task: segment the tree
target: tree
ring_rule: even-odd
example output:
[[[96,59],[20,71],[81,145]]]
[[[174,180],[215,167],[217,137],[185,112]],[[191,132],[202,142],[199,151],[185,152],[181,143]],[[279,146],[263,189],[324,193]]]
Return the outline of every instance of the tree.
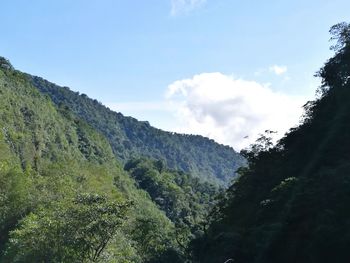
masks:
[[[336,40],[336,44],[330,47],[332,51],[333,49],[336,53],[335,56],[329,59],[321,69],[317,72],[316,76],[321,77],[322,81],[322,86],[318,89],[318,93],[323,96],[331,89],[335,87],[339,88],[348,86],[350,78],[350,65],[348,61],[350,60],[350,23],[343,22],[335,25],[331,27],[330,32],[332,36],[330,40]]]
[[[350,43],[350,24],[345,22],[342,22],[335,25],[333,25],[329,31],[331,35],[332,35],[331,40],[335,40],[338,42],[334,45],[330,47],[331,50],[339,51],[340,50],[344,47]]]
[[[104,250],[115,234],[118,229],[123,223],[130,203],[110,201],[105,196],[94,194],[78,194],[73,200],[61,201],[55,204],[50,208],[42,208],[38,211],[30,214],[22,220],[20,227],[10,233],[10,240],[5,257],[8,262],[39,262],[43,261],[56,262],[98,262],[101,257]]]

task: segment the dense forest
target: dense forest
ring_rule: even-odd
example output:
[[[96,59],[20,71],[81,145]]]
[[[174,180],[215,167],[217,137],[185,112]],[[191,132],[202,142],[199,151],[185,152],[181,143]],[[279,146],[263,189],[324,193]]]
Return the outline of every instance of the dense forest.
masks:
[[[350,73],[350,24],[340,23],[331,28],[332,39],[338,42],[331,48],[336,51],[334,56],[327,61],[317,74],[322,80],[322,85],[318,91],[318,100],[305,104],[305,113],[302,124],[291,131],[273,147],[268,133],[262,137],[244,153],[248,161],[248,167],[240,169],[239,178],[228,190],[225,197],[215,209],[216,213],[212,218],[212,223],[204,236],[192,243],[198,262],[232,262],[243,263],[254,262],[258,263],[289,262],[350,262],[350,255],[348,249],[350,238],[349,206],[350,200]]]
[[[188,135],[162,131],[151,126],[146,122],[139,121],[131,117],[127,117],[112,111],[100,103],[96,100],[90,99],[87,95],[72,91],[67,87],[61,87],[45,80],[39,77],[28,75],[29,81],[43,93],[49,95],[54,103],[58,105],[65,105],[78,116],[90,124],[108,139],[115,155],[118,159],[124,163],[133,158],[147,157],[159,160],[163,160],[169,168],[184,171],[221,185],[228,185],[234,176],[237,169],[245,163],[244,158],[228,146],[221,145],[210,139],[197,135]]]
[[[123,166],[115,157],[107,139],[75,114],[65,105],[56,106],[49,97],[40,93],[28,80],[27,75],[15,70],[6,59],[0,58],[0,65],[0,251],[0,262],[182,262],[188,257],[187,246],[192,239],[203,234],[202,227],[219,191],[218,187],[181,171],[169,170],[162,160],[138,159],[131,159]]]
[[[274,145],[270,137],[271,131],[267,131],[257,142],[241,152],[243,158],[228,147],[224,147],[199,136],[187,136],[162,132],[144,123],[111,111],[98,102],[43,80],[15,70],[8,60],[0,57],[0,262],[188,262],[207,263],[349,262],[350,223],[348,206],[350,199],[350,24],[341,23],[332,27],[330,32],[335,43],[331,48],[335,53],[316,74],[323,80],[317,92],[319,98],[304,105],[305,112],[300,125],[292,129]],[[219,185],[228,183],[237,164],[246,164],[238,170],[236,179],[227,189]],[[181,160],[177,156],[185,154]]]

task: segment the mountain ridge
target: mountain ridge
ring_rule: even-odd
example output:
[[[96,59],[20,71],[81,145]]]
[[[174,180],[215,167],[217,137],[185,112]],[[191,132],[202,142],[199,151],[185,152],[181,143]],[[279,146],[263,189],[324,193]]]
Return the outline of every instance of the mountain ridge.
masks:
[[[113,111],[96,100],[88,97],[87,95],[72,91],[67,87],[62,87],[48,81],[43,78],[26,74],[28,78],[37,89],[44,94],[48,95],[56,105],[64,104],[74,112],[78,116],[86,121],[105,136],[108,139],[117,158],[124,163],[132,158],[144,157],[163,160],[169,168],[184,171],[221,185],[227,185],[235,177],[235,173],[238,168],[245,164],[245,159],[231,147],[220,144],[211,139],[198,135],[181,134],[162,130],[151,126],[148,122],[138,120],[132,117],[125,116],[121,113]]]

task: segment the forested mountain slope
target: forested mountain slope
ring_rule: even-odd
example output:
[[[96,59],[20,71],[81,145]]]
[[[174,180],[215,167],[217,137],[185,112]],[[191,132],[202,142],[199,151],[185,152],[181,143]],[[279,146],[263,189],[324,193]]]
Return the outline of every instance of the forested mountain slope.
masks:
[[[198,262],[274,263],[283,262],[350,262],[349,246],[350,238],[350,125],[350,24],[342,23],[332,27],[331,32],[337,43],[333,48],[336,52],[335,56],[328,61],[318,74],[323,80],[319,99],[306,105],[305,119],[302,125],[291,131],[273,148],[268,137],[262,137],[258,143],[245,153],[250,167],[241,170],[239,180],[229,188],[226,197],[217,208],[213,221],[206,235],[192,243]]]
[[[237,169],[245,163],[244,159],[230,147],[219,144],[207,138],[196,135],[186,135],[167,132],[151,127],[148,122],[142,122],[130,117],[126,117],[121,114],[112,111],[97,101],[91,99],[85,95],[74,92],[66,87],[60,87],[41,78],[28,75],[34,86],[38,88],[41,92],[50,96],[57,105],[67,105],[73,112],[86,121],[103,134],[109,141],[112,147],[114,154],[124,163],[131,158],[147,157],[163,160],[169,168],[184,171],[220,184],[228,184],[234,176]]]
[[[194,236],[197,229],[196,225],[204,220],[212,202],[217,189],[192,178],[190,175],[168,170],[161,162],[147,160],[130,162],[126,172],[116,159],[108,140],[69,110],[67,106],[54,104],[49,97],[42,94],[28,81],[28,76],[14,69],[7,60],[0,58],[0,258],[1,262],[183,262],[186,255],[185,246]],[[151,188],[155,182],[161,186],[157,193]]]
[[[211,145],[235,154],[230,148],[226,148],[202,138],[164,133],[143,123],[110,111],[97,102],[45,81],[17,71],[4,59],[0,59],[0,262],[161,262],[240,263],[349,262],[350,222],[350,24],[342,23],[332,27],[335,54],[318,73],[323,80],[318,99],[306,105],[303,123],[292,130],[274,146],[267,134],[243,153],[249,165],[239,170],[239,178],[228,189],[218,205],[212,209],[218,189],[181,171],[169,170],[163,161],[144,158],[128,158],[142,156],[147,149],[162,143],[166,145],[151,156],[165,160],[170,166],[201,172],[192,167],[181,168],[175,153],[164,159],[161,151],[191,152],[191,148],[185,148],[186,139],[197,140],[192,154]],[[116,159],[115,155],[125,162],[123,168]],[[158,131],[161,141],[151,138]],[[119,137],[118,144],[110,145]],[[223,154],[219,159],[224,160],[227,156]],[[223,165],[218,161],[213,167]]]

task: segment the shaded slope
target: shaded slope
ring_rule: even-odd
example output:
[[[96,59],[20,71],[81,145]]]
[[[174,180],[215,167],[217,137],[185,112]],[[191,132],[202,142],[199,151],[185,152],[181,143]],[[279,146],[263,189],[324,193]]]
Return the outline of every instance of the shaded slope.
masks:
[[[350,201],[350,119],[350,48],[349,41],[344,41],[335,56],[328,61],[318,74],[323,78],[322,94],[321,98],[307,105],[304,123],[292,131],[274,147],[270,149],[268,138],[262,138],[259,152],[254,147],[246,153],[250,167],[242,170],[239,180],[228,190],[226,199],[221,203],[206,236],[193,243],[195,253],[200,262],[224,262],[230,259],[241,263],[258,262],[349,262],[350,258],[347,247],[350,241],[349,205]],[[345,39],[350,39],[350,35],[347,34]],[[349,26],[345,25],[349,33]]]

